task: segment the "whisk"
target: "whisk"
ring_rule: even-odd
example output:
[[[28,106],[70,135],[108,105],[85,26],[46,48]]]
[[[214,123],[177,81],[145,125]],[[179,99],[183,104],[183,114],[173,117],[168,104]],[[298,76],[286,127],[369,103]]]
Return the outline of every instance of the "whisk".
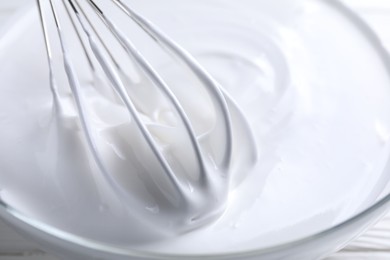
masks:
[[[112,18],[108,17],[96,0],[37,0],[47,53],[50,75],[50,86],[57,109],[61,110],[61,95],[58,90],[59,78],[55,68],[55,54],[59,53],[63,62],[62,69],[65,73],[87,146],[101,174],[111,189],[130,210],[132,214],[149,223],[163,229],[186,231],[208,223],[220,216],[226,205],[228,197],[233,166],[252,164],[256,159],[255,141],[248,124],[241,111],[233,100],[188,51],[172,40],[148,20],[139,14],[131,7],[120,0],[109,0],[111,5],[127,17],[126,23],[115,23]],[[185,67],[198,84],[194,92],[201,92],[212,111],[213,123],[205,122],[193,113],[196,108],[189,108],[180,92],[195,93],[184,85],[177,87],[172,87],[156,67],[152,65],[126,33],[127,23],[135,25],[156,43],[160,52],[167,53]],[[82,48],[83,54],[91,69],[101,81],[92,84],[96,89],[99,84],[113,91],[112,105],[120,103],[127,114],[129,121],[123,131],[113,130],[108,136],[99,131],[86,93],[87,85],[76,66],[70,50],[75,47],[74,36],[77,36],[78,45]],[[127,59],[132,62],[146,83],[140,87],[133,81],[113,53],[113,41],[121,47]],[[169,107],[169,115],[174,119],[162,122],[147,111],[156,111],[158,104],[153,103],[156,97],[164,107]],[[122,156],[114,149],[106,149],[109,142],[128,150],[127,154]],[[50,32],[50,24],[55,27],[55,33]],[[204,124],[209,125],[207,130],[202,129]],[[105,28],[108,34],[102,32],[101,27]],[[106,136],[113,137],[107,142]]]

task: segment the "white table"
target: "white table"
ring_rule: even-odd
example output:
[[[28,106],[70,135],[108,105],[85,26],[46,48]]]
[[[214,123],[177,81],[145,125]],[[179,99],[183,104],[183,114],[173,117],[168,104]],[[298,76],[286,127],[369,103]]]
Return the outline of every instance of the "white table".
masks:
[[[326,260],[390,260],[390,213],[389,216],[382,221],[360,238],[353,242],[346,248],[340,252],[333,255]],[[0,260],[57,260],[56,258],[48,255],[43,252],[32,242],[26,240],[14,232],[0,221]],[[356,10],[368,21],[381,37],[390,51],[390,0],[343,0]],[[24,4],[28,3],[32,0],[0,0],[0,27]]]

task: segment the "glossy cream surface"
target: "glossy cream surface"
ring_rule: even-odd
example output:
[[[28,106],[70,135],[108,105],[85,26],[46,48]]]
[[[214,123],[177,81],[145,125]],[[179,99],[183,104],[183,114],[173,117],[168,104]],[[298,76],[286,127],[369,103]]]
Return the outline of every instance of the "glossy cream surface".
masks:
[[[37,13],[31,12],[1,40],[0,99],[0,197],[4,202],[31,218],[79,236],[116,247],[170,253],[219,253],[234,252],[276,245],[316,233],[350,217],[374,202],[389,179],[383,172],[390,155],[390,82],[389,71],[379,47],[374,44],[375,40],[365,27],[334,1],[305,0],[181,1],[177,0],[161,1],[150,0],[134,2],[134,7],[146,16],[197,58],[242,110],[253,134],[257,154],[255,163],[241,164],[232,170],[230,190],[225,211],[216,221],[188,232],[172,228],[166,233],[161,223],[169,223],[169,219],[161,219],[158,226],[142,219],[142,214],[160,214],[153,204],[143,212],[132,212],[132,207],[119,200],[104,179],[89,152],[81,128],[73,100],[63,75],[58,76],[62,113],[54,110],[49,85],[43,39],[37,36],[40,32]],[[89,87],[84,91],[89,99],[91,112],[107,145],[111,137],[122,138],[112,143],[124,143],[120,150],[112,146],[107,148],[107,154],[112,155],[114,150],[118,158],[111,160],[114,168],[120,158],[131,154],[128,149],[137,149],[129,136],[121,135],[122,127],[129,120],[122,105],[115,103],[103,92]],[[208,106],[196,100],[191,111],[199,121],[199,127],[212,121]],[[156,63],[178,88],[186,83],[186,79],[170,74],[169,67]],[[236,135],[235,142],[245,144],[246,136]],[[194,100],[184,94],[180,100],[190,103]],[[130,191],[136,187],[130,182],[126,187]],[[56,64],[60,64],[60,55],[55,55]],[[241,154],[248,151],[243,144]]]

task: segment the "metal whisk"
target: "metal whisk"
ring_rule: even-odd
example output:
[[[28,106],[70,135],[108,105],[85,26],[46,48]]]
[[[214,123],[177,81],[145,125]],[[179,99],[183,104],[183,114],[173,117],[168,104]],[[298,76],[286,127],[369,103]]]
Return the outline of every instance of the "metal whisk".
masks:
[[[211,105],[214,120],[209,130],[201,133],[196,126],[200,122],[193,118],[191,112],[159,72],[138,49],[126,31],[127,24],[115,23],[105,12],[95,0],[37,0],[48,56],[51,89],[56,106],[61,109],[61,95],[58,90],[59,78],[55,69],[55,53],[63,60],[62,69],[66,76],[74,102],[87,145],[102,175],[116,195],[125,203],[134,214],[156,226],[171,229],[189,230],[209,222],[219,216],[225,207],[229,191],[230,170],[235,157],[252,162],[256,159],[256,151],[253,138],[248,124],[236,104],[200,64],[185,50],[132,8],[120,0],[109,0],[112,6],[129,18],[127,22],[136,25],[158,45],[161,51],[176,59],[192,74]],[[107,152],[107,143],[101,133],[96,131],[85,92],[87,84],[78,70],[69,48],[75,45],[75,35],[91,70],[101,78],[104,86],[112,89],[115,97],[128,114],[129,124],[127,129],[130,140],[129,144],[131,152],[119,159],[113,156],[114,152]],[[121,47],[125,55],[143,76],[143,80],[149,84],[147,96],[137,93],[126,75],[126,68],[120,65],[111,48],[112,42]],[[148,95],[158,96],[164,104],[168,104],[175,123],[166,123],[156,122],[153,116],[147,116],[143,104],[150,103]],[[169,140],[174,141],[175,152],[167,152],[169,145],[160,140],[163,135],[171,136]],[[239,145],[234,139],[236,135],[242,135]],[[118,169],[115,165],[116,161],[125,167]],[[110,35],[102,33],[100,26],[104,28]],[[120,146],[122,141],[113,141]],[[50,25],[56,29],[50,32]],[[238,147],[245,146],[245,152]]]

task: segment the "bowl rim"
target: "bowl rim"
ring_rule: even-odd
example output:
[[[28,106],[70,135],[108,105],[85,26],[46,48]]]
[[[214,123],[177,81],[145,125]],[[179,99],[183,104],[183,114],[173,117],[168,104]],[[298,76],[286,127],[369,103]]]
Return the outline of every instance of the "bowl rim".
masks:
[[[347,219],[339,223],[307,236],[286,242],[262,248],[225,253],[194,254],[153,253],[137,250],[120,248],[103,244],[99,242],[79,237],[37,221],[33,220],[14,209],[0,198],[0,218],[17,229],[19,231],[31,237],[38,237],[45,236],[50,239],[55,239],[81,250],[91,250],[97,252],[124,257],[135,257],[145,259],[181,259],[190,257],[194,259],[208,258],[219,259],[227,257],[233,257],[240,258],[257,256],[285,250],[312,241],[320,239],[329,235],[336,231],[347,227],[379,211],[387,211],[390,207],[390,192],[376,202]],[[390,54],[384,46],[380,39],[367,22],[362,19],[359,15],[340,0],[318,0],[334,6],[346,15],[345,16],[359,27],[361,31],[375,48],[383,63],[385,68],[390,76]],[[24,24],[21,18],[32,14],[32,10],[33,3],[31,2],[15,14],[0,29],[0,48],[3,38],[10,32],[12,28]],[[389,169],[384,169],[384,173],[388,170]],[[386,168],[390,169],[390,165]]]

